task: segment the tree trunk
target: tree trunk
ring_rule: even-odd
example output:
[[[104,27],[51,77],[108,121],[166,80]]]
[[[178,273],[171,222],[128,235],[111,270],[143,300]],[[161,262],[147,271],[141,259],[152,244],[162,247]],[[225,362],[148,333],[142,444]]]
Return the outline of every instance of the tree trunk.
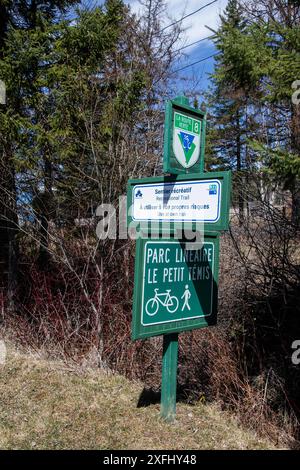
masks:
[[[239,217],[239,224],[242,225],[244,221],[244,201],[242,191],[243,185],[241,179],[242,162],[241,151],[241,135],[240,122],[240,118],[239,114],[237,114],[236,121],[237,128],[236,147],[236,155],[237,171],[240,182],[238,190],[238,195]]]
[[[300,157],[300,105],[292,105],[291,128],[291,142],[292,152]],[[292,189],[292,222],[298,227],[300,227],[300,183],[299,179],[296,179],[294,186]]]
[[[299,228],[300,226],[300,181],[298,180],[294,183],[294,187],[292,191],[292,222],[295,226]]]
[[[0,198],[0,259],[3,285],[7,290],[8,310],[13,311],[15,306],[15,302],[18,273],[18,244],[17,240],[18,226],[18,222],[16,200],[15,173],[13,164],[8,152],[3,149],[0,170],[0,185],[1,189]]]
[[[48,248],[49,240],[48,227],[49,229],[49,221],[53,207],[53,193],[52,189],[53,179],[52,164],[49,158],[45,157],[44,160],[44,168],[45,176],[44,178],[45,190],[44,194],[40,198],[40,229],[39,233],[40,237],[40,243],[38,261],[40,269],[43,269],[48,266],[49,261],[50,257]]]

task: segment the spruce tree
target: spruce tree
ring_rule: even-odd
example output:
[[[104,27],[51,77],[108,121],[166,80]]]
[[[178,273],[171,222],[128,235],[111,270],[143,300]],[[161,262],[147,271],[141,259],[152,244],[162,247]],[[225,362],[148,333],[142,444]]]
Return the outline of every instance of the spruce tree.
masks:
[[[57,14],[64,11],[69,6],[75,3],[74,0],[60,0],[42,1],[34,0],[26,2],[22,1],[0,0],[0,78],[5,83],[7,100],[0,110],[0,190],[1,194],[0,209],[0,259],[2,276],[6,275],[9,303],[13,309],[13,299],[17,281],[17,271],[18,245],[17,241],[19,220],[17,213],[18,195],[16,162],[17,154],[21,151],[17,141],[23,131],[24,119],[28,121],[29,107],[26,101],[30,94],[30,89],[34,80],[35,71],[39,66],[35,51],[39,50],[38,37],[26,60],[18,61],[19,47],[25,48],[31,34],[43,30],[45,24],[53,22]],[[16,61],[11,69],[12,59]]]
[[[246,26],[246,22],[241,9],[237,0],[230,0],[221,18],[221,25],[217,33],[216,45],[218,52],[212,87],[209,94],[210,116],[208,143],[211,152],[210,169],[233,169],[235,181],[235,198],[238,202],[240,223],[244,219],[244,199],[241,189],[241,182],[244,170],[249,167],[249,161],[247,157],[247,135],[249,126],[247,109],[249,104],[249,84],[246,70],[244,76],[237,77],[231,71],[233,59],[236,63],[239,56],[242,52],[243,44],[241,40]],[[241,50],[232,50],[237,48]]]

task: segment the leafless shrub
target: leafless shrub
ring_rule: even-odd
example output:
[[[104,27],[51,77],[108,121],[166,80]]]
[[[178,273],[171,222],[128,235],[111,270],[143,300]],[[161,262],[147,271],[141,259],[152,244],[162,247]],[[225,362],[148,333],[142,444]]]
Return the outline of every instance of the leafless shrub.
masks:
[[[288,215],[262,198],[255,191],[255,209],[244,215],[242,226],[234,214],[230,234],[224,234],[221,239],[221,262],[219,292],[219,322],[218,327],[180,334],[178,397],[192,403],[216,401],[225,409],[234,410],[241,422],[274,439],[287,440],[290,435],[296,436],[299,431],[299,371],[291,363],[291,343],[299,337],[299,269],[298,234]],[[19,308],[14,314],[2,315],[2,327],[11,333],[16,341],[35,349],[42,349],[50,354],[82,362],[96,353],[96,364],[120,372],[130,378],[140,379],[149,387],[159,390],[161,378],[162,339],[158,337],[132,343],[130,336],[134,264],[134,243],[130,241],[107,241],[91,251],[91,236],[87,233],[77,240],[64,240],[63,248],[67,254],[68,263],[54,260],[48,270],[39,271],[26,249],[22,250],[25,259],[21,260],[22,274],[19,291]],[[5,313],[5,295],[0,297],[0,310]],[[244,194],[246,201],[250,199],[250,194]]]

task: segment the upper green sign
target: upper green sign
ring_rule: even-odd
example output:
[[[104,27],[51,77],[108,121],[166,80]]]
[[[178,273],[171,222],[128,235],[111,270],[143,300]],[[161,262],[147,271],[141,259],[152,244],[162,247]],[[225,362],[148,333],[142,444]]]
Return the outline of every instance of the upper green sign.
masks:
[[[193,167],[198,161],[200,158],[200,147],[201,125],[201,121],[176,112],[174,115],[173,130],[173,150],[175,157],[182,167],[186,169]]]
[[[184,103],[184,98],[178,98],[167,103],[165,125],[164,150],[164,172],[174,174],[182,174],[196,173],[204,170],[205,135],[206,121],[206,115],[201,111],[195,109]]]

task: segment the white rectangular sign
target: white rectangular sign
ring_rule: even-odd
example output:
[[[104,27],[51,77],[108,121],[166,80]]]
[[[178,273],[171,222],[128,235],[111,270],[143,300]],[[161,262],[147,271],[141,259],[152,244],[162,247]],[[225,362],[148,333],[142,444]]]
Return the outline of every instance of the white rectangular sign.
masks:
[[[221,199],[221,183],[217,180],[204,180],[202,181],[174,182],[175,183],[158,183],[139,185],[134,186],[132,194],[132,218],[136,221],[158,221],[181,222],[202,222],[215,223],[220,219]]]

